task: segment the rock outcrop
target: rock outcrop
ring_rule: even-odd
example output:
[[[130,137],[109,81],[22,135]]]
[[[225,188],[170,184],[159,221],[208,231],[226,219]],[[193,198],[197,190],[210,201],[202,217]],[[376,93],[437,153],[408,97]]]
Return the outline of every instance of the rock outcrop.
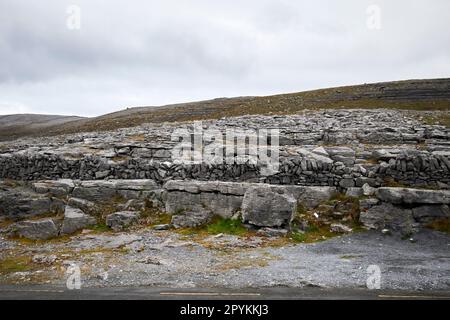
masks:
[[[33,240],[45,240],[59,236],[59,223],[53,219],[49,218],[45,218],[45,219],[22,221],[15,224],[11,227],[10,235]]]
[[[205,121],[201,123],[151,124],[108,132],[94,132],[52,137],[30,138],[1,143],[0,148],[0,178],[5,179],[0,185],[0,216],[17,221],[42,216],[53,216],[66,212],[63,221],[56,219],[20,221],[15,227],[19,236],[42,238],[74,232],[95,223],[93,215],[99,217],[117,211],[106,218],[107,225],[116,230],[122,230],[139,219],[139,214],[150,208],[172,214],[172,225],[178,228],[193,227],[208,223],[215,215],[225,218],[238,218],[267,234],[282,234],[288,229],[298,209],[307,210],[325,209],[338,220],[359,218],[367,228],[384,229],[410,234],[436,220],[449,217],[450,193],[450,129],[445,126],[427,124],[429,117],[435,117],[437,113],[387,110],[341,110],[313,111],[295,115],[234,117]],[[188,160],[174,156],[181,139],[175,133],[181,130],[190,138],[201,138],[202,147],[189,155]],[[277,155],[276,168],[270,171],[262,155],[252,151],[257,144],[272,148],[269,152]],[[339,193],[359,201],[359,212],[354,208],[325,204]],[[275,127],[280,134],[269,139],[251,139],[246,133]],[[219,162],[193,161],[198,157],[202,157],[205,150],[215,150],[214,157]],[[345,225],[334,221],[327,221],[329,227],[338,233],[349,232]],[[231,129],[241,134],[235,139],[242,142],[238,146],[227,136]],[[212,140],[205,132],[210,129],[216,135]],[[226,143],[218,147],[214,144],[222,140]],[[191,151],[191,145],[182,145]]]
[[[260,227],[283,227],[288,228],[293,220],[297,210],[297,199],[285,190],[272,190],[269,186],[256,186],[248,189],[244,196],[242,204],[242,216],[243,222],[251,224]]]
[[[96,219],[93,217],[84,213],[84,212],[79,209],[68,206],[66,206],[64,216],[64,218],[61,230],[61,234],[71,234],[75,232],[96,224]]]
[[[124,211],[120,212],[117,212],[110,214],[106,217],[106,222],[107,226],[108,226],[115,231],[121,231],[130,226],[138,220],[139,216],[140,215],[136,212],[132,211]]]

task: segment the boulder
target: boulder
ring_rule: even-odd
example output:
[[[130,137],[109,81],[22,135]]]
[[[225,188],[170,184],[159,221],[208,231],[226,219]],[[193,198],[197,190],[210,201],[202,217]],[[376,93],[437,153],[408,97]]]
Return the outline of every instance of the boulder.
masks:
[[[392,188],[384,187],[382,188],[378,188],[376,193],[376,197],[385,202],[396,204],[450,204],[450,191],[446,190],[424,190],[420,189],[398,188]]]
[[[360,216],[360,222],[369,229],[381,230],[386,229],[401,233],[403,235],[408,235],[417,231],[417,225],[413,217],[412,210],[396,206],[389,203],[383,203],[380,205],[373,206],[365,211],[361,211]]]
[[[59,235],[58,224],[53,219],[47,218],[46,219],[22,221],[15,224],[11,226],[11,235],[29,239],[34,240],[45,240],[56,237]]]
[[[120,231],[138,221],[139,215],[137,212],[131,211],[120,211],[122,212],[117,212],[110,214],[106,217],[106,222],[107,226],[108,226],[115,231]]]
[[[96,224],[96,219],[93,217],[84,213],[84,212],[77,208],[69,207],[71,206],[66,206],[64,216],[64,218],[61,230],[61,234],[69,234],[73,233],[77,231]]]
[[[211,213],[207,211],[201,210],[194,211],[190,211],[179,214],[173,215],[171,223],[175,229],[185,228],[193,228],[201,226],[206,224],[210,222],[212,217]]]
[[[414,219],[419,222],[423,224],[431,223],[435,220],[437,220],[450,217],[450,209],[448,205],[423,205],[425,206],[420,206],[412,209]]]
[[[294,198],[297,199],[297,202],[302,204],[305,208],[312,209],[316,207],[323,202],[331,199],[337,192],[335,187],[304,186],[303,186],[271,186],[272,190],[276,192],[281,192],[293,195]]]
[[[258,186],[251,188],[245,193],[242,205],[242,216],[243,222],[262,227],[289,227],[295,215],[297,208],[297,201],[290,193],[286,193],[281,188],[273,192],[269,186]]]
[[[5,192],[0,193],[0,216],[6,216],[11,219],[27,218],[45,214],[62,212],[64,209],[64,201],[54,198],[50,198],[40,194],[36,194],[32,192],[10,190]]]
[[[241,207],[243,197],[215,192],[209,192],[195,193],[175,191],[173,192],[168,192],[165,207],[167,213],[174,214],[183,211],[201,211],[206,209],[224,218],[231,218]]]

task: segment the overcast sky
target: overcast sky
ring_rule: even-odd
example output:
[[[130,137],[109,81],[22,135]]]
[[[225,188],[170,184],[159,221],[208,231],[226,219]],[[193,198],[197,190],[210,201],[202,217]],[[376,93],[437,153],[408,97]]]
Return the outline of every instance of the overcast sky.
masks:
[[[38,113],[93,116],[115,111],[130,106],[151,106],[221,97],[283,93],[341,85],[416,78],[450,77],[450,1],[446,0],[340,0],[317,0],[313,1],[287,0],[141,0],[57,0],[0,0],[0,114],[23,113]]]

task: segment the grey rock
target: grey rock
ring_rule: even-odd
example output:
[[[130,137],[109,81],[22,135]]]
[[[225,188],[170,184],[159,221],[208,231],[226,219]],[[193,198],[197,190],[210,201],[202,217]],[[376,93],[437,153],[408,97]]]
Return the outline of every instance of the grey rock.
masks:
[[[171,226],[170,224],[159,224],[161,225],[157,225],[153,226],[153,229],[159,231],[169,230]]]
[[[354,179],[350,178],[344,178],[346,179],[341,179],[340,183],[338,184],[343,188],[350,188],[355,186],[355,182]]]
[[[5,216],[12,219],[28,218],[45,214],[58,213],[64,211],[64,203],[62,200],[55,198],[50,198],[44,195],[39,194],[35,194],[31,192],[21,190],[17,191],[13,190],[9,190],[5,192],[0,192],[0,216]]]
[[[96,224],[96,219],[93,217],[84,213],[84,212],[77,208],[69,207],[71,206],[66,206],[64,216],[64,218],[61,230],[61,234],[71,234],[75,232]]]
[[[125,180],[83,181],[74,188],[72,195],[74,197],[94,201],[109,201],[116,196],[121,196],[127,199],[140,198],[146,198],[151,192],[160,188],[158,184],[153,180],[143,179],[145,180]]]
[[[271,228],[265,227],[267,228],[262,228],[257,231],[257,234],[266,237],[283,237],[287,235],[288,234],[288,230],[284,229]]]
[[[132,200],[128,200],[124,205],[118,207],[121,207],[121,210],[126,211],[135,211],[144,210],[146,206],[145,201],[136,199],[130,199]]]
[[[352,228],[349,227],[342,224],[334,223],[336,224],[331,224],[330,228],[331,232],[338,233],[349,233],[353,231]]]
[[[55,196],[60,196],[70,194],[75,186],[73,180],[67,179],[61,179],[59,180],[54,180],[56,181],[51,180],[41,181],[33,183],[33,189],[38,193],[48,193]]]
[[[347,196],[352,197],[359,197],[363,195],[363,190],[362,188],[354,187],[349,187],[351,188],[347,188],[346,193]]]
[[[372,153],[372,157],[377,160],[383,160],[388,161],[391,159],[396,157],[396,155],[391,153],[388,151],[384,149],[380,149],[378,150],[374,150]]]
[[[376,188],[371,187],[369,184],[364,184],[362,188],[363,190],[363,195],[367,196],[371,196],[375,195],[376,191]]]
[[[11,235],[29,239],[34,240],[46,240],[52,238],[57,237],[59,233],[58,227],[54,220],[49,218],[44,219],[36,220],[21,221],[15,224],[11,227]]]
[[[110,214],[106,217],[106,222],[107,226],[108,226],[115,231],[120,231],[138,221],[139,215],[137,212],[131,211],[120,211],[122,212],[117,212]]]
[[[425,190],[419,189],[397,188],[378,188],[376,194],[377,198],[385,202],[396,204],[450,204],[450,191],[444,190]]]
[[[103,179],[107,177],[110,173],[110,171],[109,170],[105,170],[103,171],[97,171],[95,174],[96,179]]]
[[[421,223],[424,224],[430,223],[436,220],[450,217],[450,209],[448,205],[423,205],[425,206],[420,206],[412,209],[413,216],[415,220]]]
[[[198,210],[194,211],[190,211],[179,214],[173,215],[171,222],[172,226],[177,229],[184,228],[193,228],[201,226],[206,224],[210,222],[212,217],[211,213],[207,211],[203,210]]]
[[[293,219],[297,209],[297,201],[291,194],[283,192],[282,190],[273,191],[267,186],[249,188],[245,194],[242,205],[242,218],[244,223],[249,223],[257,226],[266,227],[289,227]]]
[[[95,211],[97,207],[97,205],[93,202],[87,200],[76,198],[72,198],[72,197],[67,200],[68,205],[82,210],[83,212],[90,213]]]
[[[376,198],[368,198],[366,199],[360,199],[359,202],[361,211],[362,210],[367,210],[374,206],[378,205],[380,202],[380,200]]]
[[[380,205],[374,206],[366,211],[361,211],[360,216],[360,222],[368,228],[379,230],[388,229],[406,235],[416,232],[418,227],[413,217],[412,210],[399,207],[389,203],[383,203]]]

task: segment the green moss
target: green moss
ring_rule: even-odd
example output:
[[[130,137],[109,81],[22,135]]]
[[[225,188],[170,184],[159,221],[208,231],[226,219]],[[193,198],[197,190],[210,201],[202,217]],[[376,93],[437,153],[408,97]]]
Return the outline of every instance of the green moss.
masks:
[[[207,232],[211,234],[217,234],[224,233],[222,234],[240,235],[244,235],[247,231],[247,229],[243,226],[241,221],[239,220],[228,219],[220,218],[216,218],[213,222],[206,227]]]
[[[99,223],[93,226],[87,228],[96,232],[102,233],[103,232],[111,232],[111,230],[106,224],[102,223]]]
[[[153,216],[150,224],[152,225],[169,224],[171,223],[172,216],[170,214],[160,213],[155,216]]]
[[[307,239],[307,237],[305,233],[299,232],[294,232],[290,234],[290,238],[295,242],[300,243],[304,243]]]

